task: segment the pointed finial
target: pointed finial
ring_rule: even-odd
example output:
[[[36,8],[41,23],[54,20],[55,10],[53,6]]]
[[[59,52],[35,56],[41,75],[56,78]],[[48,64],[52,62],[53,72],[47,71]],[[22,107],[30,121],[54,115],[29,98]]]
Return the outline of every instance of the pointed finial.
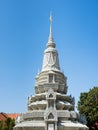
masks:
[[[38,69],[38,75],[40,72],[39,67]]]
[[[50,12],[50,36],[52,39],[52,12]]]
[[[50,24],[52,24],[52,12],[50,12]]]
[[[52,12],[50,12],[50,19],[49,17],[50,23],[50,32],[48,42],[47,47],[50,46],[55,47],[53,36],[52,31]]]

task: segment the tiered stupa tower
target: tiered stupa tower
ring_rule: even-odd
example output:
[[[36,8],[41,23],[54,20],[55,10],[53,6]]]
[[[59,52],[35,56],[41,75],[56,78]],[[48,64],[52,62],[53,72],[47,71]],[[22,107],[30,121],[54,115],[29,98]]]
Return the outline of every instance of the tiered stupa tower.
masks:
[[[88,128],[84,125],[80,123],[79,124],[80,118],[79,114],[74,111],[74,98],[71,96],[67,95],[67,77],[62,73],[60,69],[58,53],[56,49],[56,45],[53,38],[52,31],[52,15],[50,15],[50,32],[48,42],[45,50],[44,53],[43,63],[41,72],[37,74],[36,78],[35,89],[35,93],[37,93],[33,96],[28,97],[28,110],[27,112],[22,114],[21,117],[16,120],[16,125],[14,128],[14,130],[87,130]]]

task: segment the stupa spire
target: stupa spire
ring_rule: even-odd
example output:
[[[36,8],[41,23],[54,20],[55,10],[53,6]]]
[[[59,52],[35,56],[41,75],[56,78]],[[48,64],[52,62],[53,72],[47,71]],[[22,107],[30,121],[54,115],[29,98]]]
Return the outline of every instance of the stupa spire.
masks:
[[[53,38],[52,31],[52,11],[50,14],[50,31],[49,38],[49,42],[53,42]]]
[[[44,56],[42,68],[42,71],[47,71],[51,70],[60,71],[60,67],[59,62],[58,53],[55,47],[55,44],[53,39],[52,28],[52,13],[50,13],[50,30],[49,37],[47,45],[47,47],[44,52]]]
[[[52,16],[52,12],[50,12],[50,19],[49,17],[50,23],[50,30],[48,42],[47,47],[51,46],[54,47],[55,47],[54,39],[53,39],[52,26],[53,17]]]

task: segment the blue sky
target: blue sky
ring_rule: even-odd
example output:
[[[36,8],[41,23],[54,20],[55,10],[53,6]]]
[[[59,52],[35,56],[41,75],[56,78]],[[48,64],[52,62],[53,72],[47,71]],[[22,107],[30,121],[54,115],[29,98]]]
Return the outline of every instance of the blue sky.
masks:
[[[0,112],[12,113],[23,112],[27,111],[27,97],[34,94],[35,77],[37,73],[41,69],[43,58],[43,53],[45,49],[48,40],[49,32],[49,18],[50,12],[52,9],[53,17],[53,34],[57,49],[59,54],[59,58],[60,64],[61,69],[67,77],[68,90],[68,94],[72,94],[75,98],[76,102],[76,107],[78,99],[79,101],[79,96],[81,92],[87,92],[94,86],[98,86],[98,0],[38,0],[1,0],[0,3]]]

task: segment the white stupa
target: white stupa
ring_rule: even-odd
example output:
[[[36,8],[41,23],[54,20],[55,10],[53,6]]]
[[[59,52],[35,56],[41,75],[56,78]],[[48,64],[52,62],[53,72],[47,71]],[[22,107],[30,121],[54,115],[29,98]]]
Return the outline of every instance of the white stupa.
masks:
[[[67,95],[67,88],[68,90],[67,83],[67,77],[61,72],[59,62],[58,53],[56,49],[56,45],[54,42],[53,36],[52,33],[52,15],[50,15],[50,32],[48,42],[45,50],[44,53],[43,63],[41,72],[36,76],[35,91],[36,94],[34,96],[30,96],[28,99],[28,110],[27,112],[22,114],[18,120],[16,120],[16,124],[14,128],[12,129],[17,130],[88,130],[88,127],[80,122],[80,117],[78,113],[74,111],[74,103],[75,105],[74,98],[71,96]]]

